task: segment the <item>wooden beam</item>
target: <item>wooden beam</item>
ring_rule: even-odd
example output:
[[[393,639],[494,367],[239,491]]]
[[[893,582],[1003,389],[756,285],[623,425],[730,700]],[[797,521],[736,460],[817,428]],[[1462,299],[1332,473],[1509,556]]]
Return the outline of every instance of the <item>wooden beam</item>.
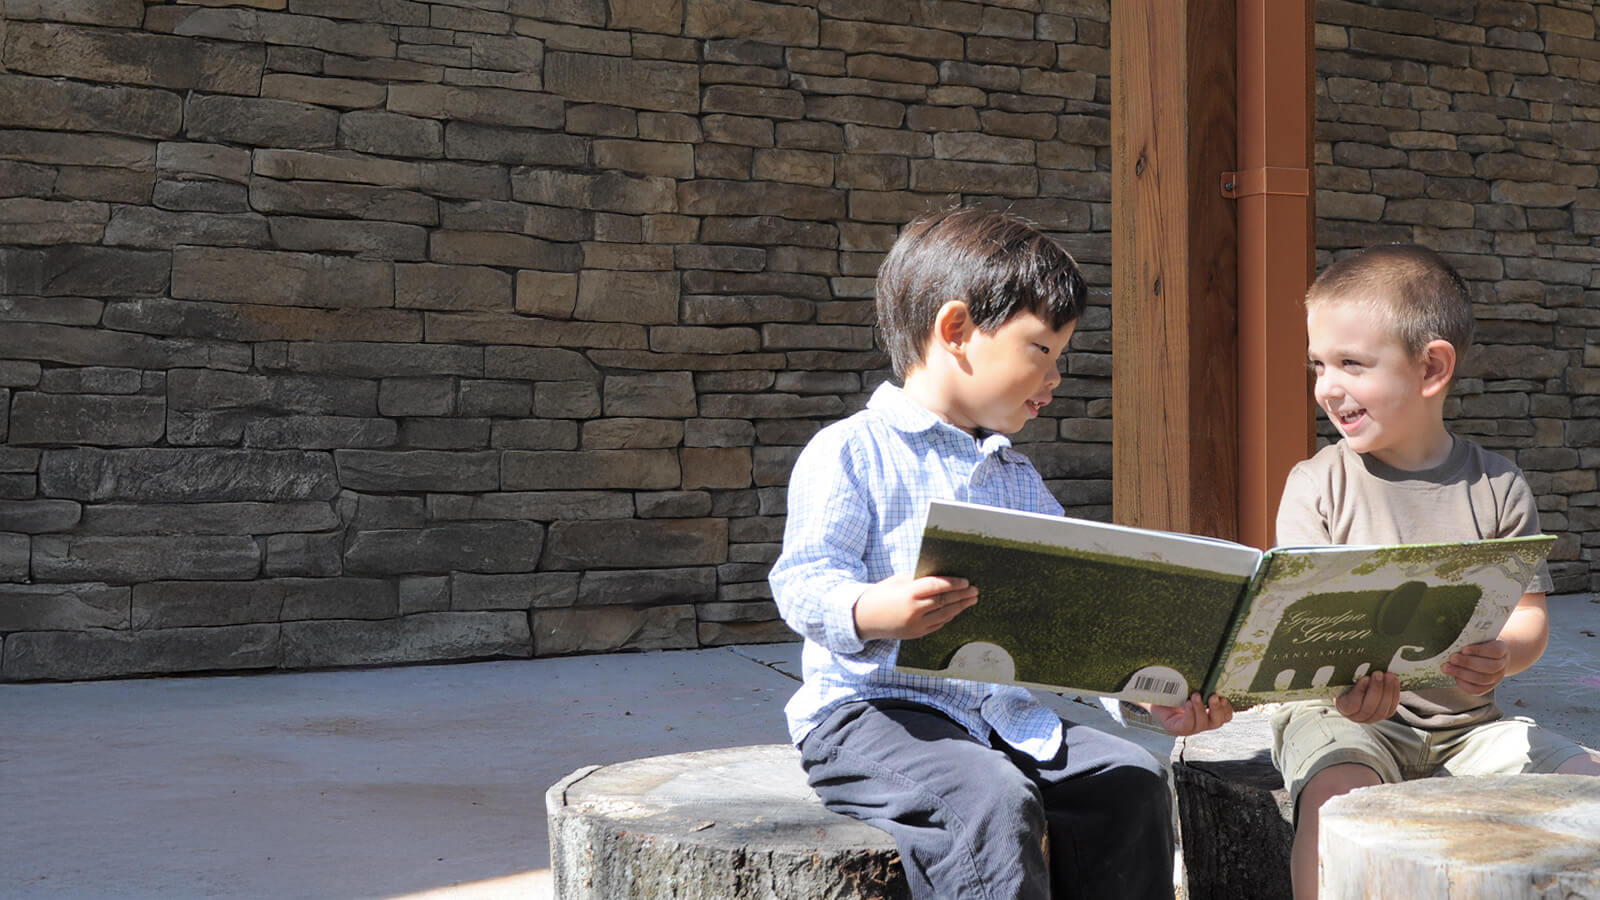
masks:
[[[1307,374],[1305,320],[1301,302],[1315,267],[1314,141],[1314,12],[1312,0],[1237,0],[1238,170],[1223,175],[1223,191],[1238,201],[1238,317],[1239,541],[1265,549],[1273,544],[1276,510],[1289,469],[1315,449],[1314,421]]]
[[[1230,0],[1118,0],[1112,20],[1113,444],[1113,516],[1123,524],[1236,538],[1238,519],[1236,233],[1234,202],[1221,196],[1219,174],[1235,169],[1235,3]]]

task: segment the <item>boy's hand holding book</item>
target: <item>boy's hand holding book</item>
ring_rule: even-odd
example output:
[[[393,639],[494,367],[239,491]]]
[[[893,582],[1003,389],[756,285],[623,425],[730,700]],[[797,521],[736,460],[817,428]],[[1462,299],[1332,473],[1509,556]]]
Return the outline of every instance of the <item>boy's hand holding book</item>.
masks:
[[[890,577],[870,587],[858,597],[853,611],[857,633],[863,640],[882,639],[909,639],[921,637],[935,631],[976,602],[978,591],[964,578],[933,576],[916,577],[904,574]]]
[[[1342,715],[1358,723],[1377,722],[1388,718],[1394,714],[1398,706],[1400,690],[1400,681],[1396,675],[1386,672],[1376,672],[1364,676],[1353,685],[1335,698],[1335,706]]]
[[[1156,704],[1146,705],[1152,717],[1169,734],[1182,737],[1217,728],[1231,721],[1234,712],[1230,701],[1220,695],[1213,695],[1210,705],[1202,702],[1200,694],[1196,692],[1181,706],[1167,706]]]

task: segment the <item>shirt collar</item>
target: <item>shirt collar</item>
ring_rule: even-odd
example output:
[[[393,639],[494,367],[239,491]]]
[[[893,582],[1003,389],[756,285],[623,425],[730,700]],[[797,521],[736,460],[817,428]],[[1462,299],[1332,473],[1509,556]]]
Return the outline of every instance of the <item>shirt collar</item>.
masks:
[[[891,427],[908,434],[917,434],[945,428],[971,441],[972,436],[948,423],[931,411],[909,398],[899,386],[886,382],[879,385],[869,399],[867,406],[879,414]],[[1014,452],[1008,436],[995,432],[985,432],[975,443],[980,454],[1000,453],[1003,459]]]

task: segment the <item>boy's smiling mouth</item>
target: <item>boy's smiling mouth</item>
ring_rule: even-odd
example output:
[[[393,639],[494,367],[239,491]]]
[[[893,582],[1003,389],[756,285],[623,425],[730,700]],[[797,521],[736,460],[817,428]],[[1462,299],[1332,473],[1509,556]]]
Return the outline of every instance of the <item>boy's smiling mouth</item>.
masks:
[[[1345,429],[1350,429],[1362,421],[1366,415],[1366,411],[1363,407],[1357,409],[1341,412],[1329,411],[1339,425]]]

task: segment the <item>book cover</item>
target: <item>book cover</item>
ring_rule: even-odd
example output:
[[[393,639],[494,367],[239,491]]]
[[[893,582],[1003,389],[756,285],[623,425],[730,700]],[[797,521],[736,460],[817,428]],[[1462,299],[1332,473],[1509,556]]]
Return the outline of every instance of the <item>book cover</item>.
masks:
[[[1239,708],[1267,701],[1332,695],[1372,669],[1394,671],[1408,690],[1449,682],[1437,668],[1455,649],[1496,635],[1554,541],[1548,536],[1394,547],[1276,548],[1269,552],[1217,539],[943,501],[931,503],[915,574],[963,576],[980,589],[978,602],[935,633],[901,643],[896,667],[904,671],[1172,705],[1194,691],[1223,693]]]

